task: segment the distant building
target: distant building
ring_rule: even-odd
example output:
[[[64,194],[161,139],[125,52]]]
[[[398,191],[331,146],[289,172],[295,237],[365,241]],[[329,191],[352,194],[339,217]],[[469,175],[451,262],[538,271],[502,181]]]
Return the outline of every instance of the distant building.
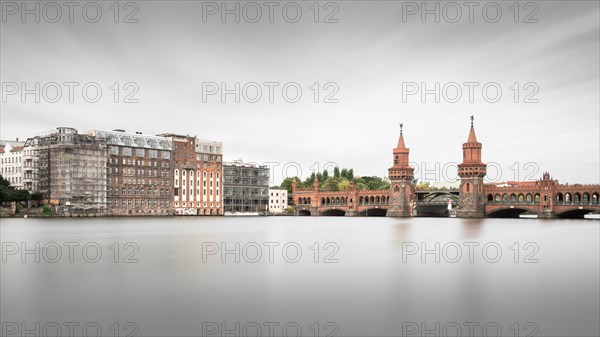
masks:
[[[149,135],[139,133],[127,133],[123,130],[117,129],[112,131],[104,131],[96,130],[87,132],[91,135],[103,140],[107,147],[108,158],[106,170],[107,174],[107,183],[106,185],[108,214],[113,215],[167,215],[172,214],[172,159],[171,155],[172,149],[170,141],[165,137]]]
[[[287,189],[277,188],[269,188],[269,213],[277,214],[281,214],[287,209],[288,205],[288,193]]]
[[[8,142],[0,149],[0,175],[10,182],[11,186],[15,187],[17,189],[23,189],[22,169],[23,147],[19,145]]]
[[[223,168],[224,184],[224,209],[225,213],[255,213],[264,214],[268,211],[269,199],[269,168],[266,166],[261,166],[254,164],[244,163],[240,160],[230,163],[224,163]]]
[[[223,215],[222,190],[222,142],[202,141],[195,137],[172,134],[160,134],[172,142],[173,150],[173,164],[172,169],[173,175],[173,204],[176,214],[185,215]]]
[[[106,165],[108,157],[104,139],[95,135],[81,134],[75,129],[67,127],[60,127],[55,130],[27,139],[23,151],[24,187],[33,192],[38,191],[42,193],[49,203],[56,207],[55,211],[59,213],[81,215],[103,215],[106,211]]]

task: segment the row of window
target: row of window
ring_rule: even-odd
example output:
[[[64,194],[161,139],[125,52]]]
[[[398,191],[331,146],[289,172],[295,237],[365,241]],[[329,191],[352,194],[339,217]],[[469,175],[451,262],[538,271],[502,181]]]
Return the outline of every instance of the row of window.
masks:
[[[114,199],[108,199],[108,206],[111,207],[159,207],[157,206],[164,207],[170,207],[170,200],[144,199],[124,199],[120,200]]]
[[[129,178],[126,177],[121,179],[121,183],[123,184],[140,185],[146,185],[146,181],[147,180],[143,178],[139,179]],[[159,180],[148,179],[147,184],[150,185],[170,186],[170,181],[168,180]],[[109,181],[113,184],[119,184],[119,177],[111,177]]]
[[[215,208],[220,208],[220,204],[219,202],[215,203],[211,202],[210,203],[202,202],[204,203],[199,202],[193,203],[195,202],[187,202],[183,201],[182,203],[181,201],[181,207],[191,207],[208,207],[212,208],[217,207]],[[175,207],[179,207],[179,202],[175,201]]]
[[[140,148],[122,147],[119,154],[119,146],[110,146],[110,154],[113,155],[134,156],[134,152],[136,157],[145,157],[147,153],[149,158],[159,158],[159,151],[157,150]],[[160,151],[160,158],[165,159],[171,159],[171,151]]]
[[[3,167],[2,169],[2,173],[3,175],[10,174],[19,173],[23,170],[21,170],[21,167],[17,166],[12,166],[10,167]]]
[[[192,170],[182,170],[181,173],[183,177],[186,177],[188,174],[190,178],[194,176],[194,171]],[[178,177],[179,175],[179,170],[177,169],[175,169],[175,177]],[[207,171],[204,171],[202,175],[206,179],[208,175]],[[210,179],[213,179],[215,175],[214,174],[213,172],[210,172]],[[219,179],[220,179],[220,172],[216,172],[216,178]],[[197,171],[196,175],[199,177],[200,175],[200,171]],[[188,173],[189,171],[189,175]]]
[[[20,156],[14,156],[16,157],[2,158],[2,161],[1,159],[2,164],[17,163],[21,163],[22,157]]]
[[[179,196],[179,188],[177,187],[175,187],[173,191],[174,191],[174,196]],[[194,193],[194,191],[193,189],[189,189],[189,197],[193,197]],[[182,195],[187,195],[186,192],[188,190],[184,189],[182,189]],[[208,195],[213,195],[213,189],[211,188],[208,193]],[[206,196],[207,194],[207,190],[205,189],[203,189],[203,195]],[[220,190],[218,189],[216,189],[216,195],[219,196],[220,194]],[[196,195],[200,195],[200,189],[196,189]]]
[[[175,187],[179,187],[179,180],[177,179],[175,179]],[[190,178],[189,183],[190,187],[193,187],[194,185],[192,178],[191,180]],[[186,181],[188,180],[182,180],[182,186],[186,187]],[[207,180],[203,180],[203,186],[206,187],[207,187]],[[220,181],[216,181],[216,187],[219,188],[220,186]],[[211,179],[210,184],[211,189],[214,185],[214,183]],[[200,184],[200,180],[197,180],[197,186],[201,185]]]
[[[141,189],[136,188],[134,189],[130,188],[126,189],[127,188],[121,188],[121,195],[125,196],[126,195],[130,195],[128,196],[134,195],[138,196],[139,195],[145,196],[147,191],[147,196],[168,196],[168,190],[164,189],[149,189],[147,190],[143,188]],[[108,189],[108,195],[112,195],[117,196],[119,195],[119,189],[115,188],[116,189]]]

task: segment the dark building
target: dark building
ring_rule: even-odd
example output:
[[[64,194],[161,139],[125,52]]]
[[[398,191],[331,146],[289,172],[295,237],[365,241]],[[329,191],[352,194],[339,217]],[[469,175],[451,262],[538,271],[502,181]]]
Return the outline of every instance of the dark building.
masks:
[[[264,214],[268,211],[269,195],[269,170],[267,166],[261,166],[254,164],[244,163],[240,160],[232,163],[224,163],[223,167],[224,187],[224,210],[225,214],[238,213],[255,213]]]

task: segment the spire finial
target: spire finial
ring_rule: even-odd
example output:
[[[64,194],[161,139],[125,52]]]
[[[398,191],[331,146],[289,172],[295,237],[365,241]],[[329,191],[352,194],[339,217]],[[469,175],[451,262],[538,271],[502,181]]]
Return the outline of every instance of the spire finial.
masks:
[[[400,128],[400,133],[402,133],[403,125],[403,123],[401,123],[399,124]]]
[[[472,115],[470,116],[471,122],[471,126],[473,126],[474,119],[474,115]]]

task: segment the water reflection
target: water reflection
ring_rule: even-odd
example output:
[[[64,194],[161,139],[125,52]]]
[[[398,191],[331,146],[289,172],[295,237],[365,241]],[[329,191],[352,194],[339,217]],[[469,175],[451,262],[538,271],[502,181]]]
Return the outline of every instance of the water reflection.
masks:
[[[304,336],[337,331],[338,336],[387,335],[397,336],[413,328],[440,329],[459,326],[466,337],[468,322],[476,322],[475,332],[483,333],[483,326],[500,327],[503,335],[526,335],[538,326],[537,336],[598,335],[600,310],[599,269],[600,262],[598,222],[552,220],[416,218],[409,219],[312,217],[261,217],[257,218],[87,219],[3,219],[0,225],[3,247],[0,302],[3,322],[82,322],[97,322],[105,335],[114,335],[111,329],[117,321],[123,336],[127,322],[134,322],[139,329],[138,336],[196,336],[225,329],[251,329],[257,322],[266,337],[270,327],[280,334],[287,325],[291,336],[299,326]],[[54,258],[48,245],[53,242],[60,244],[75,243],[75,260],[71,263],[64,255],[56,264],[44,260]],[[31,253],[22,264],[21,252],[6,253],[10,243],[25,243],[30,250],[38,241],[41,248],[40,263],[35,263]],[[102,258],[94,264],[82,258],[83,245],[96,243],[102,250]],[[219,250],[210,255],[206,254],[207,243],[215,243]],[[123,263],[129,257],[140,261],[136,263]],[[126,243],[137,244],[137,251]],[[298,257],[295,244],[303,253]]]

